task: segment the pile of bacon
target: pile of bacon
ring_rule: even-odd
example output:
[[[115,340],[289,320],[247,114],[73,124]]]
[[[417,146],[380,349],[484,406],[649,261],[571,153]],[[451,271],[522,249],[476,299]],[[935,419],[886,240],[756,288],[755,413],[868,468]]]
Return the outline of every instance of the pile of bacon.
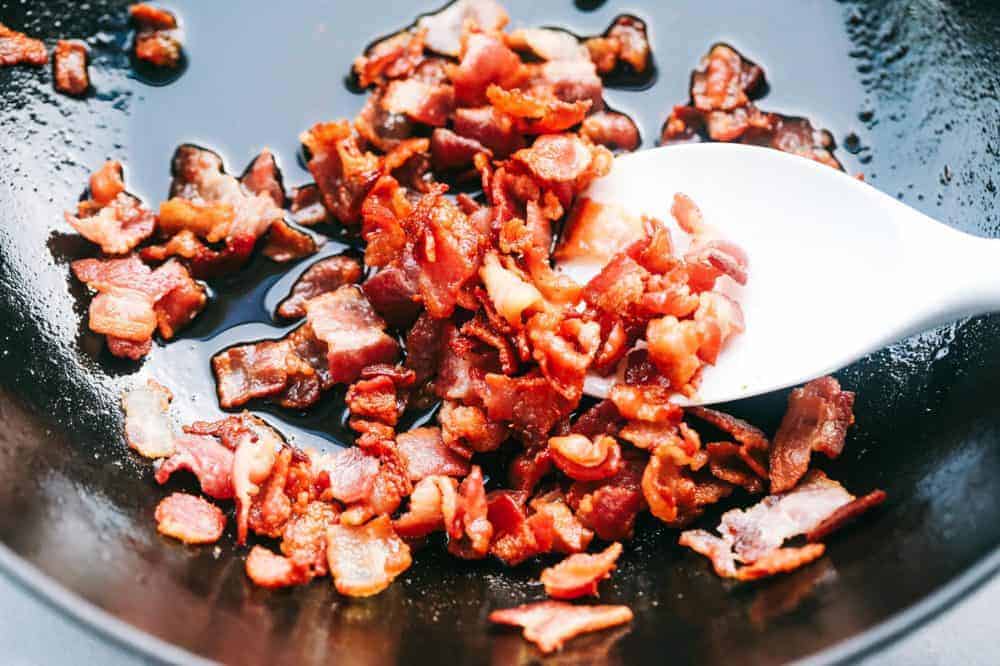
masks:
[[[706,408],[681,409],[670,397],[695,391],[700,373],[744,327],[738,304],[718,291],[720,285],[747,281],[747,257],[713,232],[691,200],[678,194],[671,212],[689,248],[681,253],[670,227],[655,218],[621,221],[617,210],[576,199],[589,183],[609,170],[613,149],[634,149],[639,137],[631,120],[604,108],[601,75],[625,67],[639,71],[650,65],[644,25],[632,17],[619,17],[604,35],[582,41],[558,30],[503,31],[508,15],[493,0],[462,0],[373,46],[355,62],[355,74],[372,92],[355,122],[320,123],[301,135],[315,183],[295,190],[285,219],[285,193],[270,154],[260,155],[240,180],[226,174],[216,154],[186,145],[175,154],[171,197],[154,215],[124,191],[119,167],[107,165],[92,179],[91,198],[69,222],[113,258],[75,262],[74,272],[99,292],[91,307],[91,324],[117,352],[140,357],[156,326],[166,339],[204,306],[204,293],[191,276],[213,276],[240,267],[266,232],[268,256],[284,260],[312,253],[316,243],[293,224],[339,223],[364,240],[364,263],[347,255],[326,258],[307,268],[276,314],[304,322],[283,338],[233,346],[211,360],[221,406],[234,409],[256,399],[304,410],[337,384],[347,385],[348,424],[357,433],[355,445],[332,454],[299,450],[263,421],[246,412],[176,430],[169,415],[170,391],[152,381],[124,396],[128,445],[154,462],[161,485],[182,469],[194,474],[205,497],[234,503],[237,544],[254,534],[278,547],[254,544],[245,561],[248,578],[267,589],[298,585],[328,574],[340,594],[365,597],[382,591],[411,564],[411,552],[440,532],[451,555],[465,559],[494,558],[511,567],[536,557],[565,556],[540,575],[549,601],[493,612],[492,622],[516,625],[546,653],[578,634],[631,621],[628,607],[574,605],[564,601],[598,594],[645,510],[670,527],[684,527],[731,493],[771,494],[749,510],[725,513],[717,536],[702,530],[683,532],[682,543],[709,557],[720,575],[747,580],[790,570],[822,555],[822,537],[884,498],[879,492],[859,499],[809,465],[813,450],[838,457],[853,419],[853,395],[826,377],[795,391],[774,440],[742,420]],[[156,507],[159,532],[193,544],[214,543],[225,532],[226,512],[202,497],[175,491]],[[595,275],[582,284],[552,265],[553,236],[566,217],[569,228],[556,259],[601,259]],[[436,425],[396,432],[404,410],[437,405]],[[482,183],[483,198],[449,197],[444,183],[471,177]],[[605,377],[609,397],[591,405],[582,402],[587,377]],[[753,110],[747,98],[723,113]],[[804,534],[806,545],[785,545]],[[496,459],[509,461],[494,474]]]
[[[129,12],[136,29],[134,44],[134,54],[137,59],[157,67],[175,68],[180,64],[182,48],[178,22],[171,12],[143,3],[129,6]],[[73,40],[58,40],[53,53],[53,83],[56,90],[66,95],[77,97],[85,96],[91,88],[88,70],[89,50],[84,42]],[[49,62],[48,50],[43,42],[11,29],[0,22],[0,67],[19,65],[43,66]]]

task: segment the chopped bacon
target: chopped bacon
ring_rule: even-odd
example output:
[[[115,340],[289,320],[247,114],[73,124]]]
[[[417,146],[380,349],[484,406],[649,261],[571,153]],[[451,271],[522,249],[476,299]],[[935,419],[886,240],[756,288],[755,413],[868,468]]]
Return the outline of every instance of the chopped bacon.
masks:
[[[279,589],[285,587],[302,584],[307,580],[297,568],[290,558],[276,554],[262,546],[255,545],[248,554],[245,564],[245,570],[248,577],[257,585],[266,589]]]
[[[304,510],[294,514],[287,522],[282,533],[281,552],[294,564],[299,575],[310,579],[316,576],[322,576],[328,574],[328,564],[326,551],[327,543],[326,535],[328,527],[336,524],[339,511],[333,504],[320,501],[311,501]]]
[[[155,514],[157,529],[161,534],[175,538],[187,544],[204,544],[215,543],[220,538],[225,527],[226,519],[222,511],[214,505],[199,497],[184,493],[173,493],[161,501],[156,507]]]
[[[568,554],[577,553],[586,550],[594,536],[593,530],[585,528],[566,503],[563,493],[557,489],[534,498],[529,503],[531,508],[537,513],[545,513],[551,518],[553,533],[552,551]]]
[[[548,596],[554,599],[573,599],[584,596],[598,596],[598,586],[599,582],[610,577],[611,572],[615,569],[615,563],[622,551],[621,543],[615,542],[610,545],[602,552],[594,555],[582,553],[572,554],[557,564],[542,571],[540,579]]]
[[[501,159],[524,147],[526,141],[515,125],[514,119],[491,106],[460,108],[455,110],[452,119],[454,133],[465,139],[473,141],[487,149],[494,157]]]
[[[820,523],[806,533],[806,539],[810,542],[820,541],[869,510],[883,503],[888,496],[883,490],[875,490],[840,507]]]
[[[305,316],[305,302],[321,294],[334,291],[343,285],[358,283],[362,276],[362,270],[358,260],[346,255],[339,255],[323,259],[310,266],[296,281],[289,295],[278,306],[277,315],[289,319],[297,319]]]
[[[279,220],[270,225],[267,240],[262,250],[263,254],[273,261],[280,263],[288,262],[314,254],[318,250],[317,242],[313,236],[301,230],[295,228],[283,220]]]
[[[441,531],[454,524],[458,501],[457,489],[459,481],[445,476],[428,476],[418,482],[409,498],[408,510],[392,523],[397,534],[406,539],[417,539],[437,531]]]
[[[282,175],[275,158],[269,149],[265,148],[251,163],[240,178],[240,182],[253,194],[265,194],[280,208],[284,207],[286,198]]]
[[[582,101],[591,103],[591,110],[597,111],[604,107],[603,96],[603,84],[592,61],[580,59],[547,61],[533,71],[529,89],[537,94],[545,96],[551,95],[564,102],[571,104]]]
[[[385,266],[372,276],[365,280],[362,286],[365,294],[375,311],[393,326],[404,327],[411,324],[421,312],[417,275],[419,269],[410,254],[404,260]]]
[[[732,486],[712,477],[698,476],[677,460],[677,452],[670,446],[660,446],[651,454],[642,479],[642,491],[652,514],[670,527],[678,527],[688,524],[702,512],[706,506],[713,504],[732,493]]]
[[[151,378],[146,385],[137,386],[125,393],[122,400],[125,414],[125,437],[129,446],[146,458],[156,459],[171,455],[175,451],[173,429],[168,414],[169,404],[173,397],[169,390]]]
[[[381,103],[386,112],[397,114],[404,114],[416,122],[436,127],[444,126],[455,105],[454,87],[447,85],[436,85],[415,79],[393,80],[382,94]]]
[[[619,471],[621,464],[621,451],[616,439],[606,435],[600,435],[592,440],[578,433],[569,435],[550,438],[548,444],[553,463],[570,478],[576,481],[596,481],[614,476]]]
[[[407,472],[410,480],[416,482],[429,476],[442,476],[465,477],[469,472],[469,465],[466,459],[456,454],[443,442],[440,428],[422,427],[397,435],[396,440],[400,452],[406,461]]]
[[[20,64],[43,65],[48,62],[48,54],[44,43],[40,40],[31,38],[23,33],[15,31],[0,23],[0,67],[11,66]]]
[[[363,500],[369,496],[380,467],[378,458],[367,453],[356,447],[342,449],[338,453],[312,457],[312,466],[315,477],[325,474],[330,496],[344,503],[351,503]]]
[[[529,517],[525,516],[524,503],[527,493],[501,490],[492,492],[486,497],[488,506],[487,519],[494,530],[488,551],[509,566],[515,566],[526,560],[551,550],[555,538],[553,516],[549,513],[538,512]]]
[[[99,245],[104,253],[114,255],[126,254],[152,235],[156,224],[156,218],[150,210],[144,207],[138,199],[131,195],[122,192],[105,205],[95,208],[81,203],[79,217],[65,212],[65,219],[75,230],[90,241]]]
[[[234,453],[213,437],[205,435],[183,434],[176,437],[172,442],[173,452],[156,466],[155,480],[162,485],[178,470],[188,470],[198,478],[202,492],[212,498],[221,500],[234,498],[233,475]]]
[[[410,549],[397,535],[388,516],[382,515],[361,526],[332,525],[327,532],[327,554],[330,574],[339,593],[353,597],[371,596],[384,590],[396,577],[411,565]]]
[[[130,15],[137,28],[135,40],[135,57],[158,67],[175,68],[180,64],[182,47],[178,30],[178,23],[173,14],[166,10],[154,7],[148,4],[142,3],[129,6]]]
[[[269,426],[260,420],[245,413],[232,422],[232,435],[235,450],[232,468],[232,480],[237,509],[237,543],[245,544],[248,528],[251,508],[254,500],[269,477],[283,443],[279,435]]]
[[[713,425],[719,429],[728,433],[751,450],[766,451],[770,450],[770,443],[763,431],[743,420],[713,409],[698,406],[688,408],[685,412]]]
[[[307,227],[330,222],[329,215],[323,204],[321,195],[318,188],[315,184],[311,183],[293,189],[290,210],[292,218],[297,224]]]
[[[293,452],[290,447],[283,447],[278,452],[266,481],[261,485],[260,492],[253,498],[248,515],[248,527],[256,534],[273,538],[280,537],[292,512],[292,503],[285,490],[289,475]]]
[[[347,383],[356,380],[364,367],[378,363],[391,363],[395,361],[399,345],[384,332],[385,325],[374,312],[361,291],[349,284],[305,302],[308,321],[318,339],[326,344],[330,376],[334,383]]]
[[[641,141],[638,128],[633,120],[625,114],[609,111],[600,111],[590,115],[584,119],[580,130],[581,134],[587,138],[595,144],[602,145],[611,150],[629,152],[636,150],[639,146]]]
[[[692,77],[691,94],[695,107],[703,111],[727,111],[746,105],[757,88],[763,84],[764,78],[762,69],[743,57],[735,50],[724,44],[717,44],[703,59]]]
[[[788,408],[776,435],[770,453],[770,477],[772,494],[792,489],[806,473],[812,451],[821,452],[831,459],[839,456],[844,446],[847,430],[854,421],[853,408],[855,393],[842,390],[836,379],[828,376],[813,381],[791,392],[788,402]]]
[[[100,168],[92,173],[89,180],[89,193],[92,201],[101,207],[107,206],[115,200],[119,194],[125,192],[125,188],[123,168],[119,161],[109,160],[103,164]]]
[[[523,66],[519,57],[503,43],[502,39],[495,35],[483,33],[470,33],[464,41],[461,59],[458,65],[452,66],[450,76],[454,85],[456,99],[462,106],[471,106],[485,102],[487,88],[492,84],[498,84],[501,89],[509,89],[520,83],[524,76]]]
[[[454,555],[463,559],[481,559],[490,551],[491,541],[494,534],[494,527],[488,519],[489,510],[482,472],[479,466],[474,465],[459,486],[459,492],[454,524],[449,529],[449,552]]]
[[[743,581],[749,581],[791,571],[799,568],[816,560],[825,553],[825,545],[813,543],[800,547],[783,547],[769,553],[757,560],[739,569],[736,573],[736,578]]]
[[[565,642],[579,635],[609,628],[630,622],[633,618],[633,612],[626,606],[596,605],[585,606],[556,601],[541,601],[501,610],[492,611],[489,618],[493,623],[524,627],[523,635],[526,639],[536,644],[543,653],[549,653],[560,649]]]
[[[490,253],[485,258],[479,274],[496,310],[513,326],[520,326],[522,322],[522,313],[531,308],[541,305],[543,297],[536,287],[515,273],[503,267],[495,253]]]
[[[671,392],[661,386],[653,384],[645,384],[633,386],[619,383],[614,385],[610,391],[609,398],[623,418],[630,420],[642,421],[652,423],[678,423],[682,417],[684,411],[677,405],[670,401]]]
[[[495,450],[508,438],[508,430],[504,425],[490,421],[479,407],[471,405],[462,405],[450,400],[445,400],[442,404],[438,415],[443,443],[449,449],[465,459],[471,458],[474,453],[483,453]]]
[[[402,78],[410,74],[423,58],[425,31],[419,30],[414,32],[403,31],[380,41],[371,46],[364,55],[354,59],[353,70],[357,77],[359,85],[364,88],[387,79]]]
[[[537,139],[531,148],[521,150],[514,154],[514,159],[522,163],[539,179],[555,183],[571,183],[585,177],[591,169],[594,157],[591,147],[577,136],[568,134],[543,135]]]
[[[491,151],[476,140],[459,135],[449,129],[443,128],[436,128],[431,135],[431,145],[432,163],[434,168],[442,171],[467,168],[471,166],[476,155],[482,153],[492,155]]]
[[[290,342],[282,340],[235,346],[221,352],[212,358],[212,368],[215,375],[220,405],[227,409],[240,406],[254,399],[278,395],[288,387],[291,375],[302,374],[312,377],[316,372],[294,352]]]
[[[54,51],[53,60],[55,89],[62,93],[71,96],[82,96],[90,89],[89,75],[87,70],[88,58],[88,49],[84,43],[75,41],[59,40]]]
[[[664,376],[668,379],[673,390],[679,392],[691,391],[691,384],[703,364],[698,352],[704,343],[704,330],[695,322],[688,320],[679,320],[672,315],[649,321],[646,332],[649,357]]]
[[[555,424],[570,412],[573,405],[554,389],[548,380],[540,376],[525,376],[514,378],[503,375],[490,373],[485,375],[486,394],[484,398],[484,402],[489,418],[494,421],[508,422],[518,430],[540,437],[547,435]]]
[[[478,30],[488,33],[502,30],[509,18],[504,8],[495,0],[457,0],[436,13],[425,15],[418,20],[417,27],[426,31],[425,45],[429,49],[440,54],[458,58],[461,52],[463,34],[469,24],[475,25]]]
[[[617,53],[618,59],[625,62],[637,73],[644,73],[650,67],[650,49],[645,22],[631,15],[619,15],[606,32],[605,36],[618,42],[619,46]]]
[[[520,28],[506,35],[507,45],[520,52],[530,51],[534,55],[543,60],[566,60],[587,59],[589,55],[586,49],[574,34],[561,30],[546,28]]]
[[[518,90],[505,90],[492,83],[486,91],[487,98],[496,110],[517,119],[517,129],[526,134],[545,134],[563,131],[581,123],[593,103],[589,100],[582,100],[570,103],[554,97],[547,98],[537,96]]]
[[[362,203],[381,173],[381,167],[378,158],[370,153],[361,151],[348,122],[319,123],[300,136],[310,155],[308,167],[315,178],[325,206],[330,213],[343,224],[354,225],[360,221]]]
[[[631,538],[636,517],[645,505],[641,483],[647,459],[641,452],[623,452],[623,463],[619,472],[609,479],[587,482],[574,482],[567,496],[567,502],[584,525],[595,533],[599,538],[609,541]]]
[[[586,372],[594,358],[600,345],[600,326],[595,322],[588,322],[576,317],[560,318],[550,313],[538,313],[528,321],[527,331],[532,350],[532,357],[537,362],[542,373],[562,396],[571,402],[578,402],[582,394]]]

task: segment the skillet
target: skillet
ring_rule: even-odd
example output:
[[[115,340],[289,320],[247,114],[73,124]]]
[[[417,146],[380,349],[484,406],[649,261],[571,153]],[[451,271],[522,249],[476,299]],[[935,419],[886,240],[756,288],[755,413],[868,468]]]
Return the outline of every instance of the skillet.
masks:
[[[89,37],[95,92],[82,102],[55,95],[48,70],[0,69],[0,563],[27,586],[75,617],[150,657],[174,662],[203,658],[237,663],[516,663],[540,657],[514,633],[490,630],[484,618],[490,609],[541,597],[535,564],[507,572],[488,562],[460,563],[428,547],[395,586],[371,600],[344,601],[325,582],[275,594],[249,585],[229,534],[217,548],[192,549],[157,536],[151,513],[162,495],[147,466],[126,453],[117,401],[123,388],[150,375],[174,388],[180,420],[218,415],[207,358],[234,341],[281,335],[269,313],[310,259],[285,274],[259,257],[236,277],[211,283],[215,300],[192,327],[141,366],[114,360],[85,328],[86,290],[69,277],[68,262],[92,251],[60,221],[79,196],[89,171],[110,156],[124,160],[130,189],[151,202],[166,195],[170,154],[183,141],[213,147],[236,173],[266,144],[279,155],[288,185],[309,180],[297,156],[297,133],[317,120],[354,116],[363,101],[343,83],[351,61],[372,38],[403,26],[436,3],[243,2],[238,5],[174,0],[186,28],[187,68],[175,82],[141,80],[130,68],[125,3],[111,0],[30,2],[0,1],[0,21],[51,41],[58,37]],[[769,664],[810,657],[822,663],[853,659],[946,606],[1000,565],[1000,319],[991,315],[931,331],[878,353],[839,373],[842,384],[858,392],[857,421],[843,458],[824,468],[851,489],[885,488],[891,499],[883,509],[832,540],[827,556],[812,566],[766,583],[735,587],[715,578],[702,558],[675,546],[676,533],[643,524],[601,600],[632,605],[637,617],[631,628],[581,638],[549,661],[613,663],[677,662]],[[711,43],[727,40],[765,68],[771,85],[763,107],[812,119],[840,140],[839,157],[849,172],[954,226],[981,235],[1000,235],[995,203],[1000,125],[1000,8],[988,2],[922,0],[853,2],[688,3],[507,0],[515,24],[563,26],[585,35],[599,32],[621,11],[648,21],[658,72],[646,90],[609,89],[610,105],[634,116],[649,147],[672,104],[685,100],[688,72]],[[334,446],[342,436],[340,395],[332,395],[310,416],[264,411],[262,415],[300,445]],[[723,407],[774,432],[786,395],[782,392]],[[324,254],[343,249],[332,240]]]

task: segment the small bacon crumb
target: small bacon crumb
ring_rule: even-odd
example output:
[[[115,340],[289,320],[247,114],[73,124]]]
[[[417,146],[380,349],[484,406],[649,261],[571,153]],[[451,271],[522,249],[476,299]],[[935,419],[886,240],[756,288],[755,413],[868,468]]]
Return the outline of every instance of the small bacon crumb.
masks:
[[[560,649],[566,641],[579,635],[604,629],[630,622],[633,618],[633,613],[628,607],[619,605],[603,605],[581,606],[559,601],[541,601],[511,608],[493,611],[488,618],[492,623],[523,627],[523,634],[526,639],[536,644],[543,653],[549,653]]]
[[[362,597],[374,595],[386,589],[393,580],[411,565],[410,548],[397,535],[388,516],[382,515],[361,526],[334,525],[329,528],[327,534],[327,553],[330,571],[337,591],[347,596]]]
[[[169,456],[174,452],[174,433],[167,412],[169,404],[173,396],[169,390],[151,378],[145,386],[139,386],[125,393],[122,398],[125,415],[125,437],[130,447],[145,457],[153,459]]]
[[[157,529],[160,533],[177,539],[187,544],[204,544],[215,543],[221,537],[226,521],[225,515],[218,507],[199,497],[184,493],[173,493],[160,502],[155,511],[155,518],[157,522]]]
[[[611,572],[615,569],[615,563],[622,551],[621,543],[615,542],[599,554],[580,553],[571,555],[555,565],[544,569],[540,578],[549,597],[557,599],[572,599],[584,596],[598,596],[598,586],[599,582],[610,577]]]

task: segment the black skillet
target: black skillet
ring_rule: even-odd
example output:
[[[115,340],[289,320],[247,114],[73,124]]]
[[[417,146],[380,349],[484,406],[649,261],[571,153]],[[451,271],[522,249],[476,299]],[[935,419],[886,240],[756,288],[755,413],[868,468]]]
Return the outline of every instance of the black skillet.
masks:
[[[166,195],[169,156],[176,145],[189,140],[218,149],[236,172],[265,144],[276,150],[291,185],[309,180],[297,159],[297,133],[316,120],[354,116],[363,101],[343,83],[351,61],[373,37],[396,29],[435,4],[376,1],[218,2],[174,0],[187,32],[187,69],[177,81],[159,87],[130,73],[124,1],[0,1],[0,21],[44,38],[82,37],[92,45],[94,92],[82,102],[55,95],[48,70],[0,70],[0,563],[24,584],[115,640],[170,662],[204,657],[232,663],[515,663],[540,656],[514,633],[488,629],[487,611],[542,596],[532,581],[541,564],[506,572],[491,563],[462,563],[426,548],[403,577],[381,596],[357,602],[339,598],[326,581],[282,593],[255,589],[246,580],[230,534],[218,548],[187,548],[156,535],[151,512],[164,491],[123,445],[118,400],[122,388],[148,372],[173,387],[182,418],[217,415],[206,358],[232,341],[281,335],[271,319],[274,304],[306,262],[285,276],[260,257],[238,276],[212,284],[216,299],[195,325],[140,366],[113,360],[82,323],[89,297],[69,276],[68,262],[91,251],[60,219],[80,194],[88,172],[109,156],[125,161],[129,188],[154,202]],[[676,534],[644,524],[601,599],[635,609],[632,627],[579,640],[551,661],[771,664],[809,656],[825,662],[854,658],[948,605],[1000,564],[1000,317],[985,317],[957,323],[896,345],[841,372],[842,383],[858,392],[857,422],[845,455],[826,469],[856,492],[885,487],[891,499],[883,509],[832,541],[827,556],[808,568],[763,584],[735,587],[713,576],[703,559],[675,546]],[[649,22],[659,76],[648,90],[610,90],[609,103],[636,116],[649,147],[671,105],[686,98],[687,73],[712,42],[727,40],[765,67],[771,84],[762,108],[811,118],[835,134],[846,169],[945,222],[982,236],[999,234],[995,203],[999,159],[1000,7],[990,2],[911,0],[686,3],[637,0],[633,2],[506,1],[517,25],[559,25],[587,35],[600,32],[618,12],[633,12]],[[310,417],[270,411],[264,415],[300,444],[329,446],[341,433],[337,395]],[[784,394],[733,404],[731,410],[771,430],[781,416]]]

